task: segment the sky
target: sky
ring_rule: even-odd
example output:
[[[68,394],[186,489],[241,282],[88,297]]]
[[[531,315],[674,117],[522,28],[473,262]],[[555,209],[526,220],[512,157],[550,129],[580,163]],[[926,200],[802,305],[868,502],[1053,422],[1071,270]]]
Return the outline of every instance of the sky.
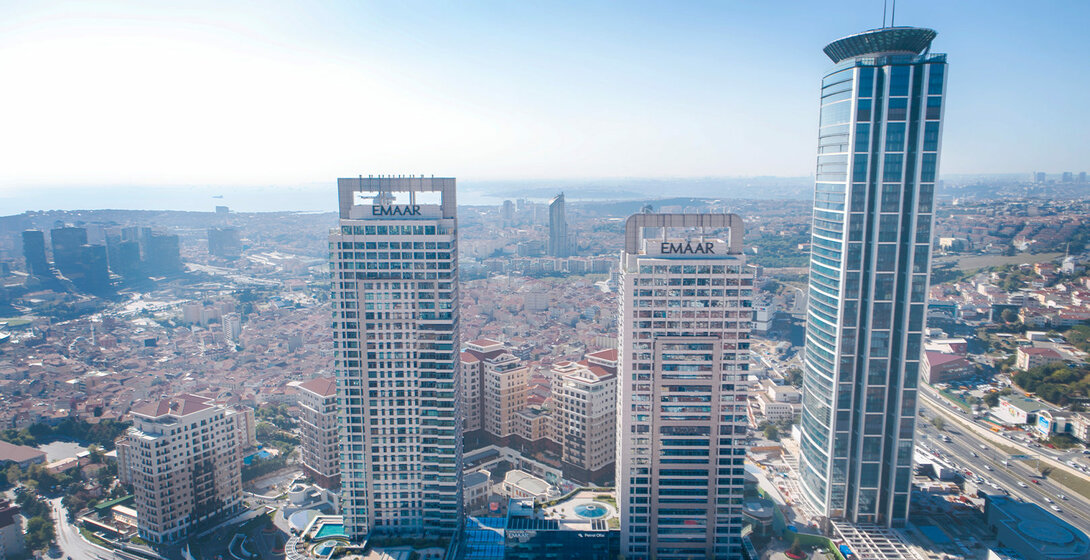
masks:
[[[331,184],[334,177],[362,174],[423,174],[476,180],[642,177],[805,176],[814,172],[819,81],[831,64],[821,49],[833,39],[882,25],[882,1],[554,2],[312,2],[2,1],[0,8],[0,195],[47,187]],[[1081,171],[1090,168],[1089,44],[1084,36],[1090,1],[900,0],[895,23],[931,27],[939,32],[931,51],[948,53],[950,68],[941,171],[945,174]]]

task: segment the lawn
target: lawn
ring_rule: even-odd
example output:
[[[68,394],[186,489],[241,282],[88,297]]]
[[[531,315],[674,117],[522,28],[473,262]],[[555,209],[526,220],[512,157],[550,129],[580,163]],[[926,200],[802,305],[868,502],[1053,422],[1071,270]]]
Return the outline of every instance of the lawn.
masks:
[[[1014,256],[992,255],[976,255],[939,257],[935,259],[936,264],[950,262],[955,262],[958,269],[968,271],[988,267],[996,267],[1011,264],[1023,264],[1052,261],[1063,256],[1063,253],[1057,252],[1053,253],[1042,253],[1038,254],[1022,253]]]
[[[1090,498],[1090,480],[1082,476],[1072,474],[1063,469],[1053,468],[1048,475],[1049,479],[1070,489],[1080,494],[1085,497]]]

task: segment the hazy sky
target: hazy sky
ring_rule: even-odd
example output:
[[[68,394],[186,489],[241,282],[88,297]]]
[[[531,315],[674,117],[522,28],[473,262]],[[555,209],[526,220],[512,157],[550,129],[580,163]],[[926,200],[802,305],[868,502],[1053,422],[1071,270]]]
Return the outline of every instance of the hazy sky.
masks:
[[[784,175],[808,175],[814,170],[819,80],[831,63],[820,49],[839,37],[882,25],[882,1],[558,2],[201,2],[133,1],[24,2],[0,1],[0,192],[35,185],[300,184],[363,173],[423,173],[470,179]],[[950,76],[942,168],[944,174],[1090,170],[1089,45],[1085,33],[1090,1],[900,0],[896,23],[932,27],[940,32],[932,51],[949,53]]]

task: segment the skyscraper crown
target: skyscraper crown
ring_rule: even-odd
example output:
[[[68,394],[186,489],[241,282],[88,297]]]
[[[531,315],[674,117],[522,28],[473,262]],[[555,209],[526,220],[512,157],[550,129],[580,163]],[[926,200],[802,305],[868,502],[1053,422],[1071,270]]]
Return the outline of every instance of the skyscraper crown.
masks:
[[[850,58],[867,55],[890,54],[905,54],[918,55],[928,50],[931,43],[937,35],[936,31],[927,28],[905,27],[888,27],[868,31],[848,36],[831,43],[823,49],[834,63]]]

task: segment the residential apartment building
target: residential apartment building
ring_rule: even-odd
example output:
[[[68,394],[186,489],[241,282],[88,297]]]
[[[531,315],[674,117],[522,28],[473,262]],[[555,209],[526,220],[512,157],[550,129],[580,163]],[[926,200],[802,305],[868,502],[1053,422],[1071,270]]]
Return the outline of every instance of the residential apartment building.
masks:
[[[212,399],[186,394],[150,402],[132,411],[133,425],[116,443],[122,480],[134,486],[139,536],[150,543],[161,544],[176,543],[191,536],[196,527],[212,523],[239,511],[242,505],[239,446],[234,416],[224,407],[213,404]]]
[[[618,351],[613,349],[590,353],[580,362],[559,362],[552,367],[552,396],[555,406],[556,439],[561,445],[561,457],[569,477],[579,481],[604,484],[613,479],[616,442]]]
[[[742,507],[747,409],[747,396],[740,387],[747,372],[752,317],[754,269],[746,265],[742,249],[743,224],[739,216],[727,214],[639,214],[628,217],[621,261],[621,311],[615,481],[621,525],[621,554],[630,559],[742,558]],[[643,239],[642,228],[662,228],[662,239]],[[716,237],[729,228],[729,242]]]
[[[336,380],[331,378],[316,378],[298,385],[299,403],[302,413],[299,419],[302,435],[301,456],[304,472],[320,486],[329,489],[337,489],[340,484],[340,460]]]
[[[329,239],[334,319],[334,366],[337,377],[341,460],[341,506],[347,537],[358,542],[371,533],[453,535],[462,525],[462,416],[459,405],[459,318],[456,190],[454,178],[392,177],[364,178],[339,179],[339,226],[331,231]]]
[[[460,375],[460,400],[464,429],[466,433],[482,430],[484,425],[484,411],[482,403],[484,380],[484,363],[504,353],[504,343],[489,339],[479,339],[467,343],[460,355],[459,369]]]
[[[1027,370],[1057,362],[1063,361],[1062,355],[1055,350],[1049,348],[1029,347],[1019,347],[1016,352],[1016,368],[1023,370]]]
[[[853,523],[872,523],[887,527],[904,525],[908,518],[919,371],[929,289],[934,188],[938,173],[947,64],[945,55],[929,52],[935,31],[921,28],[887,27],[849,36],[827,45],[824,50],[835,65],[824,76],[822,86],[805,348],[800,476],[803,496],[820,515]]]
[[[527,406],[527,399],[529,375],[529,367],[513,355],[505,352],[483,361],[482,405],[483,429],[496,438],[505,438],[515,434],[516,414]]]

